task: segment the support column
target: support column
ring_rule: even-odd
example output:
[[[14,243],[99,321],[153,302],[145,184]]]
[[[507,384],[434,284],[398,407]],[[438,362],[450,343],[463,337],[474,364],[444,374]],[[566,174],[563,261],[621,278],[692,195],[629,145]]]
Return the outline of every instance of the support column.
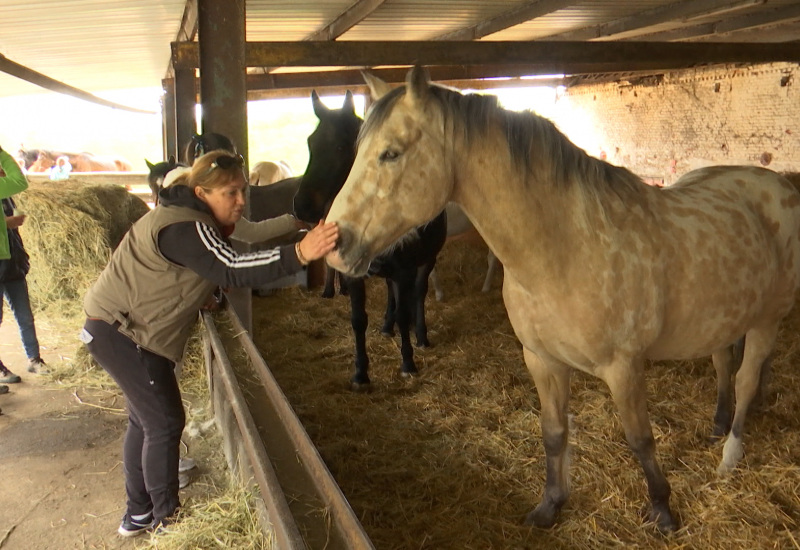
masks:
[[[162,119],[162,129],[163,157],[164,161],[173,155],[178,159],[177,146],[175,96],[175,83],[173,78],[162,79],[162,95],[161,99]]]
[[[246,76],[245,41],[245,0],[198,0],[198,29],[200,69],[201,124],[203,132],[216,132],[225,135],[231,139],[248,164]],[[227,296],[246,329],[252,332],[252,310],[251,289],[231,289]],[[244,215],[250,217],[249,200]]]
[[[197,97],[195,69],[175,69],[174,85],[175,91],[176,149],[177,153],[176,158],[181,162],[185,162],[183,151],[197,130],[196,109]]]

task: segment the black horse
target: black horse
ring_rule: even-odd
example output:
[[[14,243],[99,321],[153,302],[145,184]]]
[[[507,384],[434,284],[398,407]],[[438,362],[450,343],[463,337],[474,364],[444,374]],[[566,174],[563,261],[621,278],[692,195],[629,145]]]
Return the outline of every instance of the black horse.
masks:
[[[429,347],[425,317],[425,301],[428,289],[428,278],[446,238],[446,216],[443,212],[433,220],[413,230],[372,262],[368,274],[385,278],[387,283],[387,304],[382,333],[393,336],[395,323],[401,335],[402,375],[407,376],[417,372],[410,337],[410,325],[414,322],[417,346]],[[358,134],[363,120],[356,115],[352,95],[348,90],[342,109],[328,109],[313,91],[312,96],[314,111],[319,120],[318,126],[308,139],[310,159],[294,201],[295,216],[306,222],[316,223],[325,216],[334,198],[344,184],[354,161]],[[369,387],[368,360],[365,343],[367,324],[365,278],[341,277],[351,300],[351,322],[355,338],[355,373],[351,380],[351,388],[358,391]]]
[[[163,161],[152,164],[149,160],[145,159],[146,164],[149,170],[148,177],[148,184],[151,190],[151,197],[154,204],[158,204],[158,194],[162,187],[167,173],[178,167],[186,165],[177,162],[174,156],[170,155],[167,161]]]

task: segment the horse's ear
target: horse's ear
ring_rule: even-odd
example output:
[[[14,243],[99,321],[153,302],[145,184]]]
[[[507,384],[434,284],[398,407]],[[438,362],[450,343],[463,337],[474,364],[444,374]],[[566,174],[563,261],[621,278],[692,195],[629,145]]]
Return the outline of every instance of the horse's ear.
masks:
[[[173,155],[169,155],[168,160],[168,164],[175,164],[176,162],[176,157]]]
[[[379,99],[391,91],[391,86],[380,78],[366,71],[360,71],[370,91],[370,95],[374,101]]]
[[[416,65],[407,73],[406,80],[406,96],[413,102],[424,102],[429,93],[429,80],[427,72],[425,69],[417,65]]]
[[[321,119],[328,114],[330,110],[321,100],[315,90],[312,90],[311,98],[312,100],[313,109],[317,118]]]
[[[148,169],[152,171],[155,166],[155,165],[150,162],[149,160],[145,159],[146,164],[148,168]]]
[[[347,89],[345,96],[345,98],[342,109],[351,112],[355,115],[355,107],[353,95],[351,91]]]

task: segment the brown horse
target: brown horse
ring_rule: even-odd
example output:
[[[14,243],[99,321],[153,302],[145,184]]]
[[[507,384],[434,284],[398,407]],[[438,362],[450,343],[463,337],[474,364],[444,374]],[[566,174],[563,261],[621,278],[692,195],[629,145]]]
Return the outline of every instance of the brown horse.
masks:
[[[51,167],[55,165],[57,159],[62,156],[67,157],[72,168],[72,172],[96,172],[100,171],[121,172],[128,172],[132,170],[131,164],[127,161],[120,158],[105,156],[96,156],[90,153],[68,153],[42,150],[40,150],[36,160],[28,169],[29,172],[47,172]]]
[[[413,228],[436,216],[449,200],[459,204],[504,267],[503,299],[539,395],[547,478],[541,502],[527,517],[529,524],[551,527],[568,496],[568,403],[572,368],[597,376],[609,386],[628,441],[644,471],[651,503],[650,519],[665,533],[678,528],[669,504],[671,488],[658,463],[648,412],[644,368],[648,360],[687,359],[711,355],[719,377],[732,376],[730,346],[746,335],[743,362],[735,377],[736,406],[718,473],[730,472],[743,455],[742,437],[747,411],[756,392],[762,365],[774,347],[779,324],[794,306],[800,284],[800,194],[785,177],[760,167],[724,166],[703,168],[686,174],[675,188],[660,189],[649,186],[631,172],[592,157],[571,143],[551,122],[530,112],[517,113],[501,109],[495,96],[466,94],[430,84],[422,68],[409,70],[405,86],[391,91],[383,81],[366,76],[373,94],[382,95],[372,108],[360,133],[357,156],[347,180],[330,209],[327,221],[339,223],[340,246],[326,258],[330,265],[351,276],[364,275],[372,258]]]

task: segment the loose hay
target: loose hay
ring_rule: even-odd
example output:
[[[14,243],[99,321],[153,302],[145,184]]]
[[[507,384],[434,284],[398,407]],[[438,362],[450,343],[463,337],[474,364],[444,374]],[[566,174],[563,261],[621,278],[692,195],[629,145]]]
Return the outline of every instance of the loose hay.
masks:
[[[31,185],[27,191],[15,197],[19,209],[27,215],[21,234],[31,258],[31,270],[27,278],[32,305],[37,312],[43,310],[68,317],[81,315],[83,295],[105,266],[110,255],[132,223],[148,211],[147,205],[140,199],[130,194],[122,186],[97,184],[88,185],[77,182],[46,182]]]
[[[410,381],[399,377],[400,354],[397,341],[379,335],[385,297],[384,282],[370,279],[368,307],[371,322],[367,337],[373,392],[355,395],[346,388],[354,366],[348,299],[321,300],[318,290],[287,289],[253,302],[255,340],[327,464],[378,549],[431,548],[523,548],[584,549],[615,546],[643,548],[796,548],[800,537],[800,442],[795,411],[800,407],[800,385],[793,367],[798,361],[800,310],[783,324],[773,369],[774,377],[766,403],[748,417],[745,460],[732,476],[722,479],[715,475],[722,445],[706,446],[715,402],[715,375],[709,360],[653,363],[648,370],[649,404],[658,455],[673,490],[672,505],[682,524],[681,532],[665,540],[646,524],[647,492],[642,471],[628,447],[607,389],[600,381],[575,371],[572,380],[572,495],[552,531],[523,526],[524,515],[539,502],[546,469],[538,419],[538,399],[504,309],[498,283],[488,295],[479,292],[485,268],[485,250],[454,242],[446,246],[437,265],[449,299],[441,304],[428,299],[428,323],[433,349],[415,351],[420,375]]]

